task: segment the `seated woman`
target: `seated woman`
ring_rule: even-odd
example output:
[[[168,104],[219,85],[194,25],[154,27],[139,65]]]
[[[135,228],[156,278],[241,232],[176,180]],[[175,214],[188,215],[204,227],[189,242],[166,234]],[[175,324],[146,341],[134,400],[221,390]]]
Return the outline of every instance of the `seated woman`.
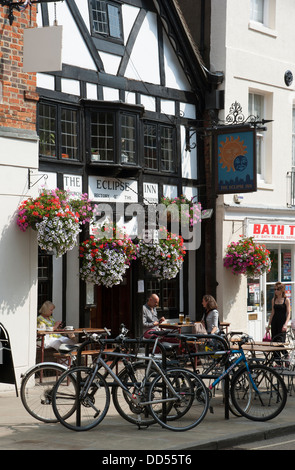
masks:
[[[205,309],[205,313],[202,319],[202,322],[208,334],[219,334],[220,330],[219,329],[219,316],[218,307],[216,301],[213,296],[209,295],[204,295],[204,296],[202,300],[202,304]]]
[[[62,322],[60,321],[55,321],[52,315],[55,305],[50,301],[45,301],[41,307],[39,311],[39,315],[37,318],[37,329],[45,330],[51,328],[53,329],[53,331],[57,330]],[[45,336],[44,345],[45,349],[52,348],[58,350],[61,344],[65,343],[70,344],[75,344],[75,336],[73,333],[66,336],[64,336],[58,333],[51,334],[46,334]]]

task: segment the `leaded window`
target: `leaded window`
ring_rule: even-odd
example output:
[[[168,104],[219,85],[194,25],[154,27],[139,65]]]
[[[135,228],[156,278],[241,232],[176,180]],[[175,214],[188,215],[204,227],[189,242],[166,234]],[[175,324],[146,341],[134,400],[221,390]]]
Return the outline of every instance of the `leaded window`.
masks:
[[[90,4],[91,6],[91,10],[92,28],[94,33],[107,37],[118,39],[122,39],[121,5],[119,3],[102,0],[91,0]]]
[[[38,120],[39,148],[40,156],[60,159],[64,160],[79,160],[79,137],[78,114],[77,110],[73,108],[55,104],[39,103]]]
[[[148,169],[157,170],[167,172],[175,172],[176,166],[176,155],[175,130],[173,127],[160,124],[148,123],[144,123],[144,155],[145,167]]]

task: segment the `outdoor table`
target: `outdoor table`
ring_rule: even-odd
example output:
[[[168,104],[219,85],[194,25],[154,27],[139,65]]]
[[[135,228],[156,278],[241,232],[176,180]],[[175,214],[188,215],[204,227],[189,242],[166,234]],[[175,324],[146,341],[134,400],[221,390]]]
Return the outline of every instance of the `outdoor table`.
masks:
[[[37,339],[40,338],[41,340],[41,362],[44,362],[44,352],[45,348],[44,345],[45,335],[48,334],[66,334],[82,334],[83,332],[92,333],[106,333],[104,329],[100,328],[75,328],[70,330],[66,329],[46,330],[37,329]]]
[[[289,346],[282,343],[267,343],[260,342],[256,343],[252,343],[244,344],[242,347],[244,351],[246,351],[251,352],[252,356],[256,358],[256,353],[261,353],[264,355],[264,359],[266,364],[270,364],[272,361],[272,353],[281,351],[279,352],[287,351],[294,348]]]

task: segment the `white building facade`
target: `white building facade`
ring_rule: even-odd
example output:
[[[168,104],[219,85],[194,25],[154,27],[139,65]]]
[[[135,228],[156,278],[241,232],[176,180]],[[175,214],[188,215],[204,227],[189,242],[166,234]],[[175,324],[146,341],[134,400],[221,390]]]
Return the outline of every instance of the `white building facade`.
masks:
[[[56,307],[53,317],[74,326],[108,326],[115,334],[122,321],[136,335],[142,324],[140,310],[150,292],[158,292],[161,300],[160,309],[169,319],[183,312],[195,319],[204,291],[196,289],[196,276],[199,276],[199,285],[204,284],[203,276],[198,275],[197,266],[202,264],[206,253],[199,250],[188,251],[183,269],[176,279],[161,282],[137,264],[128,270],[128,274],[121,285],[108,289],[101,286],[88,286],[79,278],[79,255],[78,246],[61,258],[38,249],[36,233],[30,229],[22,233],[16,223],[17,210],[21,202],[31,196],[35,198],[43,188],[69,190],[79,194],[87,192],[96,204],[105,199],[113,206],[121,195],[114,191],[119,181],[125,183],[130,191],[125,201],[146,204],[159,202],[162,195],[173,198],[182,194],[199,201],[206,209],[206,202],[199,190],[203,185],[202,145],[191,136],[188,149],[188,131],[196,119],[203,119],[206,92],[210,92],[210,77],[189,34],[176,1],[136,0],[78,0],[68,0],[63,2],[35,4],[20,12],[15,9],[12,25],[7,20],[8,8],[2,7],[1,14],[5,41],[1,45],[5,66],[0,89],[2,106],[0,135],[1,195],[2,214],[0,254],[2,262],[0,289],[1,304],[0,321],[9,332],[18,385],[22,373],[36,361],[36,321],[40,305],[46,300],[52,300]],[[62,48],[54,50],[56,56],[60,53],[60,66],[43,60],[45,52],[36,40],[30,43],[25,70],[22,55],[24,29],[32,29],[36,25],[41,29],[56,29],[55,39],[62,32]],[[7,55],[16,30],[18,34],[18,60],[11,54]],[[13,99],[19,99],[17,113]],[[80,241],[89,235],[83,231]],[[32,64],[35,57],[39,70]],[[12,80],[7,79],[8,68]]]
[[[294,223],[294,131],[295,99],[293,75],[295,71],[295,62],[293,48],[295,33],[293,26],[295,17],[295,3],[291,0],[212,0],[211,5],[211,51],[210,58],[212,70],[223,70],[226,78],[221,86],[225,93],[224,113],[219,113],[219,119],[224,121],[232,104],[238,102],[241,106],[245,119],[252,114],[261,119],[273,121],[266,124],[267,131],[257,132],[257,192],[236,194],[219,195],[217,202],[217,230],[216,234],[217,252],[217,298],[224,320],[230,322],[232,330],[247,331],[257,339],[262,340],[271,310],[271,302],[274,292],[274,283],[280,281],[284,283],[294,313],[295,250]],[[248,280],[243,276],[235,276],[223,266],[223,258],[228,244],[239,239],[240,235],[253,236],[255,240],[263,242],[270,251],[273,263],[270,273],[255,280]]]

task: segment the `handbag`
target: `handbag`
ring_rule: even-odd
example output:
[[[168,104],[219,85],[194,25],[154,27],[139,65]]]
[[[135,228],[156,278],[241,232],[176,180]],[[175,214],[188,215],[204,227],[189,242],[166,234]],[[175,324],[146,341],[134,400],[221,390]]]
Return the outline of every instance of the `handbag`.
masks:
[[[195,324],[194,322],[193,329],[193,333],[196,334],[207,334],[207,332],[205,328],[201,322],[196,322]]]
[[[271,336],[269,332],[270,331],[267,331],[264,336],[263,338],[263,342],[271,342]]]

